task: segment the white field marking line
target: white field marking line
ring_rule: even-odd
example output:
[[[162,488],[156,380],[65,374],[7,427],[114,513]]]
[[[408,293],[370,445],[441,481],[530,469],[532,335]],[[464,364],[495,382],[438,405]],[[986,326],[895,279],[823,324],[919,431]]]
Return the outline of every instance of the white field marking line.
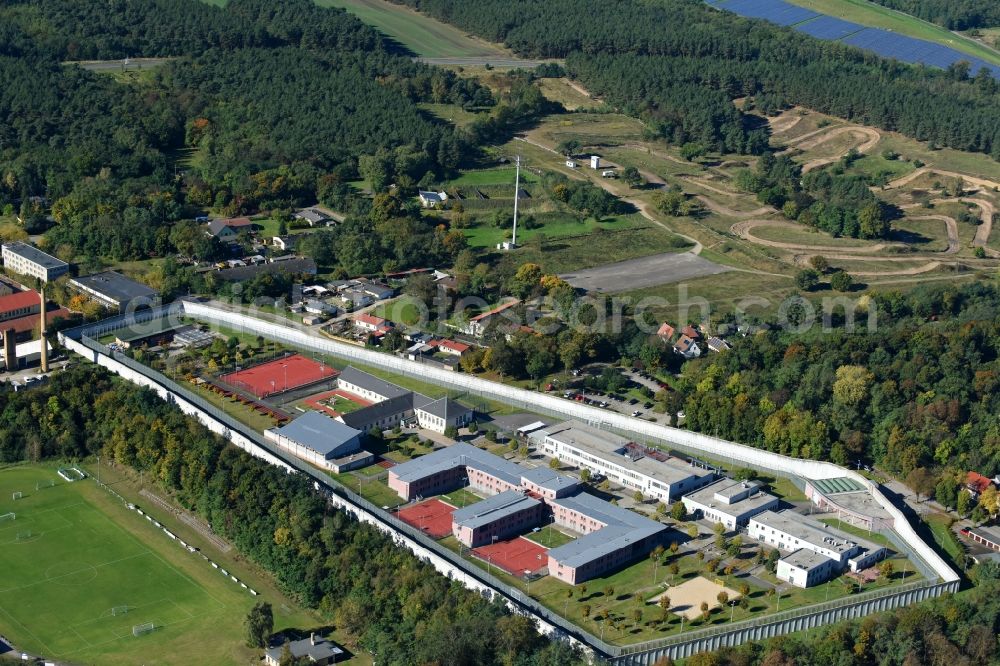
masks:
[[[117,522],[106,512],[94,506],[96,511],[119,530],[126,535],[146,553],[151,554],[170,570],[200,590],[222,608],[226,608],[227,604],[221,601],[209,592],[207,588],[179,569],[169,562],[165,560],[156,552],[151,549],[127,528]],[[135,520],[140,520],[135,513],[124,508],[124,505],[119,505],[115,504],[125,515]],[[178,552],[187,552],[177,548]],[[162,536],[162,530],[157,530]]]
[[[9,521],[10,524],[0,523],[0,525],[6,525],[0,528],[0,532],[16,527],[15,523],[25,520],[31,520],[33,517],[56,511],[60,511],[66,508],[85,504],[85,502],[77,502],[47,509],[26,511],[12,511],[17,515],[23,515],[23,518],[19,517],[12,521]],[[73,524],[61,514],[56,514],[64,521],[69,525]],[[23,526],[23,522],[20,524]]]
[[[40,639],[30,630],[0,604],[0,613],[3,613],[12,623],[17,625],[38,644],[43,647],[45,653],[56,654],[45,642]]]
[[[142,556],[147,553],[139,553],[96,565],[87,565],[76,570],[68,572],[64,574],[35,581],[19,587],[8,588],[4,590],[0,590],[0,593],[4,594],[15,591],[27,589],[33,587],[49,582],[55,581],[86,571],[88,568],[93,569],[97,569]]]

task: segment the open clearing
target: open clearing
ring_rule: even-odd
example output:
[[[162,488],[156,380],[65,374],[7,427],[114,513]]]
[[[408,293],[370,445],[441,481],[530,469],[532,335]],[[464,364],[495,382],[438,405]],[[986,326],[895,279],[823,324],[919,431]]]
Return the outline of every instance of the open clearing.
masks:
[[[788,0],[793,4],[809,8],[821,13],[871,27],[886,29],[904,35],[925,40],[958,50],[994,64],[1000,64],[1000,53],[978,42],[955,33],[936,25],[907,14],[880,6],[865,0]]]
[[[459,29],[403,6],[379,0],[317,0],[317,5],[342,8],[353,14],[419,56],[426,58],[449,58],[456,59],[485,58],[485,62],[491,62],[495,59],[515,60],[513,55],[500,47],[466,34]]]
[[[0,470],[0,514],[15,512],[16,519],[0,523],[0,567],[6,573],[0,586],[0,627],[22,649],[72,662],[109,664],[220,663],[245,662],[253,653],[242,646],[242,620],[256,598],[211,567],[198,553],[189,553],[152,524],[126,507],[90,479],[66,484],[52,467],[21,466]],[[133,626],[153,622],[154,632],[134,637]],[[55,486],[36,488],[36,484],[54,482]],[[13,492],[24,493],[21,499],[11,500]]]
[[[688,620],[693,620],[702,614],[701,604],[706,603],[711,611],[722,606],[717,597],[724,591],[731,600],[738,600],[741,595],[735,590],[719,583],[711,581],[702,576],[697,576],[686,581],[678,586],[672,587],[650,599],[649,603],[658,603],[662,595],[667,595],[671,603],[671,611],[678,615],[682,615]]]
[[[668,253],[639,258],[561,275],[572,286],[589,291],[608,293],[613,293],[662,285],[725,272],[729,269],[690,253]]]

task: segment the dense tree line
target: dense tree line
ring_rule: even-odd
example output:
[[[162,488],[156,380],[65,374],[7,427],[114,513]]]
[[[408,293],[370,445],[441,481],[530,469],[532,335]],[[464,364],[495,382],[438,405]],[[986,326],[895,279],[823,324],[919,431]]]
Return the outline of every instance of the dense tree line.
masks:
[[[442,177],[475,153],[478,134],[461,132],[419,110],[417,102],[455,103],[470,109],[494,111],[474,129],[494,136],[542,108],[521,98],[497,106],[491,91],[472,80],[416,62],[392,49],[376,31],[342,10],[320,8],[307,0],[290,0],[277,5],[261,0],[235,0],[222,9],[191,0],[158,0],[151,2],[78,3],[65,0],[25,0],[0,7],[0,34],[7,39],[0,51],[0,207],[33,212],[25,207],[34,195],[51,199],[56,227],[47,239],[69,255],[105,256],[117,260],[162,256],[173,251],[171,227],[209,207],[232,215],[312,204],[318,199],[344,204],[343,209],[359,212],[346,183],[357,178],[363,159],[389,155],[391,181],[407,192],[418,184]],[[177,56],[139,84],[124,84],[59,62],[67,58],[115,58],[141,55]],[[193,159],[177,163],[185,148]]]
[[[977,285],[920,288],[905,296],[892,292],[863,296],[862,306],[877,312],[877,330],[868,331],[865,311],[859,312],[855,331],[836,326],[826,332],[815,326],[801,334],[775,329],[738,341],[731,351],[689,364],[676,391],[667,398],[672,408],[685,410],[689,428],[793,456],[822,459],[849,465],[866,460],[903,479],[916,472],[933,489],[933,480],[975,469],[990,477],[1000,472],[1000,294],[995,286]]]
[[[992,0],[872,0],[878,4],[906,13],[953,30],[989,27],[1000,25],[1000,6]]]
[[[885,238],[891,233],[891,220],[897,212],[894,208],[876,197],[870,189],[871,181],[866,175],[846,174],[844,169],[860,155],[853,151],[834,166],[815,170],[803,175],[800,166],[787,156],[775,156],[770,153],[763,154],[753,169],[745,169],[737,174],[736,183],[744,191],[754,193],[761,202],[782,210],[786,217],[823,230],[835,236],[845,236],[857,238]]]
[[[491,603],[440,574],[380,532],[327,505],[304,476],[288,474],[233,447],[150,392],[130,385],[90,365],[62,372],[40,389],[18,393],[0,389],[0,459],[5,461],[77,458],[98,453],[106,460],[141,471],[206,520],[245,555],[272,573],[285,591],[330,619],[360,646],[377,654],[380,663],[399,664],[558,666],[584,663],[566,644],[545,641],[528,618],[511,613],[502,603]]]
[[[1000,120],[995,111],[1000,100],[997,81],[984,72],[974,82],[966,81],[962,69],[946,72],[902,65],[842,44],[814,39],[788,29],[718,11],[697,0],[666,0],[654,3],[631,0],[609,3],[562,0],[543,2],[496,0],[399,0],[487,38],[504,42],[522,54],[565,58],[567,71],[600,97],[649,119],[668,140],[702,140],[711,148],[754,152],[764,149],[749,120],[724,107],[718,90],[730,98],[767,95],[770,105],[798,104],[855,121],[898,131],[919,139],[1000,157]]]

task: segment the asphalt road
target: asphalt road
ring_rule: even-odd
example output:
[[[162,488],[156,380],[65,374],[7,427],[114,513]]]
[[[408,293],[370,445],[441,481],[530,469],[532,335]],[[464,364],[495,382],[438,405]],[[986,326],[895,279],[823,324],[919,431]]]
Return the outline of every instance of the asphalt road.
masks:
[[[683,253],[667,253],[623,261],[565,274],[560,276],[574,287],[594,292],[611,293],[627,291],[672,283],[725,272],[730,269],[688,252]]]

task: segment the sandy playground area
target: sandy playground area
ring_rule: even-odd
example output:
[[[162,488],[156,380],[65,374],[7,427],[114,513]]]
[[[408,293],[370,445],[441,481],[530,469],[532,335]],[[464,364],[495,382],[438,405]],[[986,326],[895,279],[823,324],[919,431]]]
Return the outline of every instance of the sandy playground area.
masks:
[[[669,597],[671,604],[671,611],[692,621],[702,614],[701,603],[707,603],[710,610],[720,607],[718,596],[720,592],[726,592],[731,600],[737,599],[741,596],[738,591],[727,587],[720,583],[711,581],[704,577],[698,576],[679,585],[671,587],[650,599],[648,603],[658,604],[660,598],[664,595]]]

